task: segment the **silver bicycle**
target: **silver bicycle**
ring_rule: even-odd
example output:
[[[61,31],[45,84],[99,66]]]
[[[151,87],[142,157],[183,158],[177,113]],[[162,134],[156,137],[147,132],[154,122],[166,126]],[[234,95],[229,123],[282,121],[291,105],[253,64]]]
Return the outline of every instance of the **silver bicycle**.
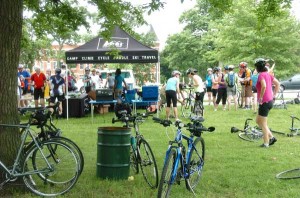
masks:
[[[30,129],[34,113],[30,117],[28,123],[16,125],[10,124],[0,124],[0,126],[3,130],[8,127],[18,128],[22,132],[21,139],[21,143],[19,146],[17,155],[11,168],[9,167],[0,160],[0,166],[1,172],[5,174],[3,178],[5,178],[4,181],[0,181],[0,189],[9,182],[15,182],[19,177],[23,178],[24,183],[30,191],[40,196],[54,196],[61,195],[69,191],[76,183],[80,174],[80,166],[77,155],[71,146],[58,139],[50,139],[42,141],[37,137],[35,136],[35,132]],[[31,139],[34,144],[26,145],[27,139]],[[26,152],[23,151],[26,147]]]

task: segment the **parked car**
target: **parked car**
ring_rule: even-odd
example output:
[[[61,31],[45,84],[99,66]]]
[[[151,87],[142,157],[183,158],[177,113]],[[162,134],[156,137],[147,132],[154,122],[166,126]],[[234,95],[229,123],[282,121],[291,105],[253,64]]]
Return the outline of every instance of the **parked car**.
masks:
[[[300,74],[297,74],[293,76],[292,77],[287,79],[288,80],[280,81],[280,88],[283,90],[291,89],[292,90],[300,90]]]

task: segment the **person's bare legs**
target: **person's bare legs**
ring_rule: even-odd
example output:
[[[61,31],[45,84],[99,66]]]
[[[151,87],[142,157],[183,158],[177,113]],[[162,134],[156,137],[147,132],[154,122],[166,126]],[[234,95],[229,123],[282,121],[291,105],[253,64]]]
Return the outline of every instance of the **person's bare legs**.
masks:
[[[174,115],[175,119],[178,120],[178,114],[177,107],[173,107]]]
[[[40,98],[40,101],[41,107],[45,107],[45,102],[44,98]]]
[[[228,108],[228,112],[230,109],[230,105],[232,98],[231,94],[230,96],[229,94],[227,98],[227,102],[228,106],[227,104]]]
[[[166,119],[169,120],[170,116],[170,107],[166,107]]]
[[[235,95],[233,96],[235,108],[236,112],[238,108],[238,100],[237,95]]]
[[[212,92],[207,92],[208,98],[208,105],[210,105],[212,100]]]
[[[38,98],[37,100],[34,100],[35,104],[36,109],[37,108],[39,104]]]
[[[257,115],[256,118],[256,122],[262,130],[263,134],[263,140],[265,145],[269,145],[269,142],[270,140],[273,136],[267,124],[267,117],[262,117],[264,116]]]

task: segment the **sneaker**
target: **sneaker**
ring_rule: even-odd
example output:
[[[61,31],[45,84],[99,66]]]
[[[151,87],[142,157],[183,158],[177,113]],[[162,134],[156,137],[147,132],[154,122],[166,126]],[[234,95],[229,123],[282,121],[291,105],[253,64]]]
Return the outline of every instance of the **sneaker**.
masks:
[[[270,146],[268,145],[262,144],[258,147],[267,148]]]
[[[272,145],[278,140],[274,137],[272,137],[269,141],[269,145]]]

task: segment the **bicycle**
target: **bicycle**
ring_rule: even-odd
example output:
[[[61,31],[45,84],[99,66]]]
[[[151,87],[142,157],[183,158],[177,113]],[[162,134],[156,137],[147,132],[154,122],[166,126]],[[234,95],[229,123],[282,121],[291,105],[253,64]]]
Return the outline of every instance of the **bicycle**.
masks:
[[[80,174],[82,173],[84,166],[84,158],[81,150],[75,142],[65,137],[61,136],[62,132],[62,131],[55,126],[53,122],[53,118],[52,115],[56,115],[57,117],[58,112],[59,102],[52,106],[43,107],[39,108],[21,108],[17,109],[23,114],[25,114],[25,112],[32,112],[32,117],[33,119],[30,125],[37,125],[37,128],[40,128],[41,131],[38,133],[37,138],[39,138],[41,142],[42,141],[50,139],[57,139],[69,145],[75,152],[79,162],[78,162],[80,166]],[[27,142],[24,148],[24,152],[26,153],[27,151],[34,143],[32,140],[31,142]],[[54,109],[53,113],[48,109]]]
[[[295,136],[300,135],[299,130],[300,132],[300,127],[298,128],[299,127],[295,127],[295,120],[298,120],[300,123],[300,118],[297,117],[293,115],[289,116],[291,117],[292,121],[290,129],[290,133],[286,135],[289,137],[291,137]]]
[[[185,180],[186,188],[194,193],[195,186],[200,182],[201,175],[203,170],[205,155],[205,147],[204,140],[200,135],[205,131],[213,132],[216,128],[214,127],[205,128],[202,123],[204,121],[203,117],[194,116],[190,118],[192,123],[185,124],[180,121],[176,121],[174,124],[177,129],[177,133],[173,141],[169,141],[169,145],[166,154],[162,173],[158,189],[158,197],[169,197],[170,195],[172,185],[176,184],[180,184],[180,180],[183,179]],[[167,120],[163,120],[158,118],[153,118],[154,121],[166,127],[172,125],[171,121]],[[190,133],[189,136],[183,134],[181,129],[185,126]],[[187,152],[185,147],[183,144],[183,139],[187,141]],[[195,135],[197,137],[194,139]]]
[[[135,131],[135,136],[131,136],[130,162],[130,166],[134,173],[137,174],[139,173],[139,167],[140,167],[144,178],[148,185],[152,188],[157,188],[158,184],[158,173],[156,161],[151,148],[148,142],[147,142],[141,133],[140,135],[139,124],[143,123],[144,119],[151,115],[147,113],[132,115],[128,115],[126,110],[118,113],[123,115],[122,117],[117,119],[113,118],[111,123],[120,122],[125,122],[125,127],[130,128],[130,122],[132,123]]]
[[[18,149],[17,154],[12,167],[7,167],[0,159],[0,168],[3,169],[5,176],[5,180],[0,183],[0,190],[6,184],[17,180],[17,178],[22,177],[24,183],[29,190],[40,196],[54,196],[61,195],[69,191],[76,183],[80,174],[78,160],[76,154],[70,146],[57,139],[42,140],[34,136],[34,131],[31,130],[31,125],[34,115],[32,114],[29,119],[28,123],[16,125],[10,124],[0,124],[0,127],[13,127],[21,129],[22,133],[21,138],[21,143]],[[34,143],[27,147],[27,151],[25,153],[24,150],[27,138],[31,138]]]
[[[235,127],[231,127],[231,133],[235,133],[240,132],[238,135],[242,140],[253,142],[257,141],[263,138],[263,133],[261,129],[257,126],[250,126],[249,122],[253,120],[254,119],[249,118],[247,119],[246,119],[244,124],[244,128],[245,129],[241,130]],[[270,129],[271,132],[285,135],[285,133],[277,131]]]
[[[204,110],[203,103],[199,100],[195,100],[195,98],[193,94],[193,88],[185,88],[183,89],[188,90],[187,95],[187,96],[183,101],[181,107],[182,116],[185,118],[186,118],[190,117],[194,115],[198,116],[202,116],[203,118]]]

